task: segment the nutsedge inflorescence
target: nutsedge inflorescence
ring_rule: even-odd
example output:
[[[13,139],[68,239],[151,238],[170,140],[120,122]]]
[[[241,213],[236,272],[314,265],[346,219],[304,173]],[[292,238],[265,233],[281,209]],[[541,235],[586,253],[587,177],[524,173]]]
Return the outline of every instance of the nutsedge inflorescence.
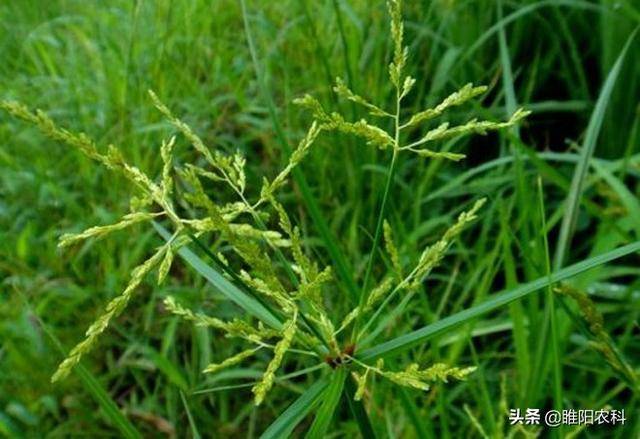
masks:
[[[53,382],[68,376],[75,365],[97,345],[100,336],[114,319],[122,314],[146,276],[156,269],[158,284],[166,279],[177,254],[182,247],[211,235],[226,249],[216,256],[224,266],[228,277],[261,302],[269,312],[268,318],[238,318],[227,321],[185,308],[175,296],[164,298],[165,310],[195,325],[212,328],[249,346],[236,354],[206,367],[203,372],[211,374],[248,360],[263,349],[273,352],[261,378],[252,388],[255,404],[261,404],[276,381],[276,375],[287,355],[297,353],[313,356],[333,367],[349,367],[358,385],[356,400],[363,397],[369,376],[374,374],[400,385],[428,390],[432,382],[464,378],[473,371],[473,367],[453,367],[438,363],[423,367],[413,363],[399,371],[387,370],[380,359],[375,365],[358,360],[357,347],[374,339],[390,321],[378,322],[388,304],[400,295],[407,302],[445,255],[452,242],[476,216],[485,200],[479,200],[450,226],[438,241],[426,248],[412,267],[406,268],[394,239],[391,225],[384,220],[388,194],[398,155],[405,152],[428,158],[458,161],[464,158],[464,154],[437,150],[433,145],[444,139],[501,129],[519,123],[529,112],[519,109],[505,122],[471,120],[452,127],[447,121],[424,131],[424,125],[442,116],[453,107],[463,105],[486,91],[486,87],[468,84],[450,95],[437,105],[408,116],[404,114],[402,103],[417,81],[404,73],[409,52],[403,42],[404,31],[399,0],[390,0],[388,4],[394,50],[388,73],[395,90],[394,110],[386,110],[352,91],[340,78],[333,89],[337,95],[364,107],[372,117],[391,121],[394,128],[390,131],[365,119],[350,121],[338,112],[328,112],[313,96],[307,95],[294,101],[310,111],[314,120],[282,170],[272,179],[264,178],[259,188],[249,186],[245,170],[246,160],[240,153],[229,154],[210,147],[151,91],[151,101],[179,135],[192,146],[200,159],[198,163],[178,163],[174,153],[179,142],[175,135],[160,144],[162,170],[156,179],[126,161],[116,147],[110,145],[104,153],[87,135],[73,133],[57,126],[46,114],[13,102],[1,102],[0,107],[14,116],[38,127],[46,136],[74,147],[90,158],[125,177],[137,190],[129,211],[115,224],[92,227],[80,233],[62,235],[59,246],[66,247],[86,239],[99,238],[141,223],[162,222],[171,227],[171,237],[134,269],[125,290],[108,303],[103,314],[88,328],[85,338],[72,349],[52,377]],[[373,248],[382,240],[393,269],[371,287],[376,252],[371,252],[361,287],[359,302],[347,313],[336,319],[326,294],[334,280],[331,266],[321,266],[309,255],[302,232],[292,221],[285,206],[278,199],[278,193],[286,184],[293,169],[303,161],[322,132],[337,131],[363,138],[366,144],[392,152],[387,184],[380,208]],[[211,187],[224,189],[233,199],[224,201],[212,195]],[[404,143],[405,134],[417,130],[425,132],[414,141]],[[350,328],[351,336],[341,335]]]

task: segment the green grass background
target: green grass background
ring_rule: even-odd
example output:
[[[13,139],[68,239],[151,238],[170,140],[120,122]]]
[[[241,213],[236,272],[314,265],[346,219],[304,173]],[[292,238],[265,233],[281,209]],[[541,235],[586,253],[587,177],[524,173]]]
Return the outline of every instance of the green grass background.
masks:
[[[498,290],[545,275],[546,252],[536,181],[542,178],[549,249],[552,260],[571,181],[599,91],[631,32],[640,24],[640,6],[632,0],[554,1],[435,0],[406,2],[406,41],[411,52],[408,72],[419,80],[408,101],[415,110],[431,105],[468,82],[491,86],[481,105],[455,110],[450,119],[465,120],[469,114],[505,119],[517,105],[535,112],[519,129],[442,146],[469,154],[462,165],[405,157],[400,161],[388,215],[407,260],[415,260],[426,244],[433,242],[468,199],[489,197],[480,222],[456,245],[395,328],[400,333],[469,307]],[[170,131],[150,104],[146,91],[151,88],[211,144],[226,150],[240,149],[247,155],[251,176],[273,175],[285,160],[247,47],[240,4],[236,0],[152,1],[23,0],[0,3],[0,98],[19,100],[44,110],[63,126],[87,132],[103,146],[113,142],[141,169],[158,172],[160,140]],[[113,415],[78,374],[55,386],[48,382],[63,354],[77,342],[108,300],[124,288],[130,271],[159,240],[152,230],[142,227],[65,251],[55,248],[59,234],[114,221],[127,210],[130,189],[126,183],[67,147],[52,142],[3,113],[0,117],[0,435],[11,437],[119,437]],[[500,402],[500,376],[505,376],[508,407],[624,408],[628,419],[625,428],[584,430],[584,437],[639,437],[640,429],[638,396],[586,341],[576,321],[558,307],[555,337],[549,336],[549,302],[543,292],[425,345],[408,358],[480,366],[467,382],[435,386],[427,395],[378,382],[368,408],[376,430],[383,437],[457,437],[481,435],[467,413],[473,413],[488,436],[499,437],[508,430]],[[227,339],[184,324],[162,312],[159,298],[172,292],[197,307],[232,312],[187,266],[178,266],[161,289],[149,281],[83,365],[144,436],[256,437],[313,379],[301,378],[278,386],[263,407],[253,408],[248,389],[192,394],[199,390],[255,379],[260,370],[244,367],[208,379],[200,373],[204,365],[234,351]],[[390,102],[392,90],[386,77],[391,48],[385,3],[350,0],[247,1],[248,15],[262,74],[288,142],[294,145],[311,121],[290,102],[305,92],[315,94],[329,107],[355,117],[363,116],[360,109],[336,100],[329,88],[337,75],[373,102]],[[640,155],[640,38],[636,38],[626,54],[598,134],[594,157],[612,175],[609,180],[590,166],[581,195],[576,234],[567,247],[567,265],[640,238]],[[348,137],[326,135],[302,168],[357,278],[363,275],[388,158]],[[574,278],[573,285],[592,294],[617,345],[635,368],[640,364],[640,287],[637,255]],[[284,199],[317,254],[328,261],[326,250],[295,189]],[[357,424],[341,408],[332,429],[337,436],[357,434]],[[558,361],[550,352],[551,338],[557,343]],[[554,389],[554,372],[561,387]]]

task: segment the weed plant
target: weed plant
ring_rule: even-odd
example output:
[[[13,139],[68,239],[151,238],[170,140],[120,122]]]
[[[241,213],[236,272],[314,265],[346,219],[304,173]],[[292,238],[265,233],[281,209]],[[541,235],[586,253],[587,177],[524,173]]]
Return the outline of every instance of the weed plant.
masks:
[[[443,264],[457,239],[483,214],[486,198],[471,197],[451,218],[441,235],[419,251],[415,259],[401,250],[411,246],[399,241],[389,218],[394,216],[390,201],[400,164],[407,155],[418,159],[422,169],[431,170],[429,163],[460,162],[466,157],[454,146],[465,137],[502,130],[510,132],[514,143],[518,141],[517,127],[530,113],[511,104],[511,113],[505,122],[475,117],[456,125],[451,113],[461,106],[475,106],[488,87],[467,84],[430,108],[415,110],[405,105],[418,81],[406,72],[410,50],[405,44],[401,0],[388,0],[392,53],[388,71],[392,102],[377,105],[355,92],[339,77],[332,89],[336,97],[368,112],[369,118],[355,119],[339,111],[330,111],[309,93],[293,101],[309,113],[313,120],[279,172],[260,178],[249,174],[245,157],[239,150],[231,153],[221,145],[209,145],[151,90],[148,98],[174,131],[157,147],[163,164],[157,177],[126,160],[121,150],[112,144],[104,148],[85,134],[61,128],[48,114],[13,101],[1,101],[0,107],[10,114],[37,127],[46,137],[70,146],[129,182],[135,192],[130,201],[130,210],[116,222],[60,236],[59,247],[78,247],[86,240],[104,239],[115,233],[147,227],[164,240],[132,270],[125,289],[107,304],[102,314],[87,328],[86,337],[70,350],[50,379],[57,384],[75,371],[88,380],[80,361],[96,349],[106,331],[129,307],[147,277],[154,273],[158,286],[182,269],[192,269],[204,277],[236,310],[231,316],[226,306],[204,312],[205,303],[187,304],[179,294],[164,295],[163,312],[176,316],[182,322],[218,332],[228,344],[220,356],[200,369],[205,377],[215,379],[231,369],[261,365],[260,377],[250,384],[255,406],[267,405],[274,386],[309,375],[310,385],[263,431],[263,437],[285,437],[308,415],[314,413],[307,437],[326,437],[342,404],[356,422],[363,437],[373,437],[375,429],[369,416],[376,388],[392,384],[409,414],[418,436],[431,436],[415,417],[417,408],[403,387],[430,393],[435,385],[442,391],[429,398],[447,398],[447,383],[467,379],[478,370],[477,358],[466,364],[454,354],[446,361],[433,357],[425,362],[422,348],[426,342],[456,327],[468,327],[478,317],[509,304],[517,342],[522,344],[524,316],[519,301],[542,289],[548,292],[544,317],[554,355],[547,357],[538,352],[535,360],[554,370],[555,406],[562,406],[561,383],[557,345],[564,327],[553,306],[555,299],[580,326],[588,345],[597,351],[629,389],[638,390],[636,371],[604,328],[604,318],[588,295],[562,281],[640,249],[637,241],[565,267],[563,251],[557,254],[551,271],[542,183],[537,184],[538,213],[543,228],[545,265],[534,281],[517,285],[509,249],[502,258],[511,271],[505,291],[473,302],[469,307],[442,318],[440,305],[428,321],[414,321],[410,326],[397,324],[409,311],[424,306],[419,297],[443,276],[432,278],[433,270]],[[305,207],[322,237],[329,233],[301,169],[322,137],[338,138],[355,137],[339,148],[374,149],[388,157],[382,192],[376,194],[375,226],[359,273],[351,274],[334,237],[327,237],[326,245],[330,263],[293,219]],[[572,211],[561,225],[560,248],[564,248],[575,229],[575,199],[569,198],[568,205]],[[535,435],[539,430],[516,427],[506,432],[492,420],[490,427],[494,435]],[[465,404],[464,412],[477,434],[489,437],[476,415]],[[125,437],[138,434],[128,421],[116,413],[117,424]],[[304,193],[299,206],[283,196],[290,185]],[[506,412],[508,394],[501,377],[500,408]],[[489,213],[506,222],[506,205]],[[463,240],[458,251],[464,252],[471,246]],[[444,278],[456,278],[457,267]],[[529,361],[520,350],[517,361]],[[525,388],[539,378],[529,376]],[[577,193],[583,180],[574,180]]]

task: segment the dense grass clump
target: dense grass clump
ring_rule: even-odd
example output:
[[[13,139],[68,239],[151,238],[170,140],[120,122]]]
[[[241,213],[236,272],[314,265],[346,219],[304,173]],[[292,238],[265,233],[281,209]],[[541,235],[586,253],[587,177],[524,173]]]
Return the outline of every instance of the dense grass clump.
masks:
[[[637,325],[640,296],[637,263],[640,248],[638,62],[640,12],[632,2],[549,1],[386,3],[334,1],[253,3],[241,2],[113,2],[99,9],[82,2],[18,2],[0,6],[4,30],[0,45],[9,56],[0,69],[0,192],[1,291],[0,302],[0,434],[10,437],[67,436],[79,430],[90,436],[224,436],[501,437],[636,437],[640,432]],[[614,426],[509,425],[509,409],[513,409],[625,409],[627,423]]]

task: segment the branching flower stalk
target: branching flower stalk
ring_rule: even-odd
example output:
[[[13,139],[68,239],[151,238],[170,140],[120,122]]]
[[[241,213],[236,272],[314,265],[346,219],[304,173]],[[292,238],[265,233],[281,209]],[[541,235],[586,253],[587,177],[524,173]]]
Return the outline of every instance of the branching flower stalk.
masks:
[[[479,199],[469,210],[462,213],[437,242],[425,248],[412,268],[405,268],[393,235],[392,226],[384,220],[399,155],[409,152],[428,158],[457,161],[465,158],[463,154],[431,149],[431,145],[444,139],[501,129],[515,124],[529,113],[518,109],[507,122],[480,121],[473,119],[461,125],[451,126],[446,122],[428,130],[417,140],[408,144],[402,143],[405,134],[442,115],[452,107],[462,105],[485,91],[487,87],[467,85],[449,96],[436,106],[405,117],[402,102],[417,81],[404,73],[408,52],[403,43],[403,26],[400,0],[389,0],[388,5],[394,49],[388,73],[395,90],[394,111],[388,111],[353,92],[338,78],[334,90],[338,95],[364,107],[370,115],[393,121],[391,133],[363,119],[351,123],[338,113],[327,113],[316,99],[307,95],[295,101],[310,110],[315,120],[290,157],[287,165],[271,180],[264,178],[261,185],[250,182],[245,173],[246,160],[239,152],[231,153],[211,148],[151,91],[151,101],[177,133],[159,146],[163,166],[155,179],[127,162],[117,148],[111,145],[104,154],[86,134],[77,134],[59,127],[44,113],[14,102],[0,102],[0,107],[15,117],[34,125],[49,138],[69,145],[107,168],[124,176],[138,190],[130,205],[130,211],[114,224],[91,227],[80,233],[61,235],[60,247],[68,247],[86,239],[100,238],[136,225],[162,221],[171,228],[170,238],[156,249],[150,257],[134,268],[123,292],[108,303],[104,312],[88,329],[85,338],[72,349],[51,378],[57,382],[68,376],[81,359],[91,351],[113,320],[123,313],[147,275],[156,269],[158,284],[170,277],[176,253],[191,242],[198,244],[209,256],[213,253],[200,241],[206,238],[224,244],[213,257],[217,265],[224,265],[224,275],[265,306],[265,314],[247,313],[255,317],[226,321],[182,306],[178,297],[164,297],[165,310],[189,323],[209,328],[249,345],[230,357],[207,366],[203,372],[209,374],[249,361],[262,361],[264,351],[273,351],[261,379],[252,388],[255,405],[261,404],[278,379],[277,373],[290,354],[305,355],[333,368],[348,367],[358,382],[356,400],[364,396],[368,376],[376,375],[400,385],[428,390],[431,382],[465,378],[474,369],[436,364],[424,367],[412,363],[401,371],[386,370],[381,361],[374,366],[357,359],[358,344],[363,339],[374,339],[389,322],[390,317],[371,332],[370,327],[399,293],[406,293],[401,303],[409,300],[433,269],[441,262],[454,239],[474,220],[484,201]],[[279,191],[287,184],[290,174],[307,156],[310,149],[322,131],[333,130],[362,137],[368,145],[392,152],[377,218],[372,248],[368,255],[358,305],[345,315],[334,319],[333,301],[325,301],[328,293],[338,291],[331,266],[322,267],[306,253],[301,232],[278,199]],[[377,251],[383,237],[392,267],[372,288]],[[179,138],[186,140],[205,164],[178,163],[174,154]],[[341,345],[341,333],[351,326],[351,341]],[[205,188],[210,186],[219,194],[214,200]],[[368,323],[360,327],[365,316]]]
[[[473,119],[464,124],[451,127],[447,121],[429,130],[418,140],[406,145],[402,144],[401,137],[404,132],[442,115],[450,108],[461,105],[485,92],[488,87],[468,84],[458,91],[450,95],[434,108],[429,108],[412,115],[406,122],[402,122],[402,101],[411,91],[416,81],[413,77],[404,74],[409,49],[403,43],[404,31],[401,7],[401,0],[389,0],[387,4],[391,20],[391,34],[394,47],[392,61],[389,65],[389,76],[395,90],[395,112],[390,112],[358,95],[348,88],[342,79],[337,78],[334,90],[339,96],[365,107],[372,116],[393,119],[393,132],[389,133],[379,126],[371,124],[365,119],[355,122],[349,122],[339,113],[327,113],[319,102],[309,95],[294,101],[309,110],[323,129],[334,130],[363,137],[369,145],[377,146],[381,150],[391,149],[392,153],[377,218],[372,246],[368,258],[360,293],[358,306],[351,314],[354,320],[352,338],[358,333],[359,323],[364,313],[357,312],[364,309],[369,292],[369,285],[372,272],[381,238],[388,200],[398,161],[398,157],[401,152],[408,151],[423,157],[458,161],[464,158],[465,154],[435,151],[424,146],[444,139],[458,137],[474,133],[482,134],[514,125],[531,113],[519,108],[507,122],[481,121]],[[439,259],[448,245],[443,245],[440,250],[433,249],[440,254],[432,256]],[[398,290],[397,286],[392,294]]]
[[[160,110],[206,160],[212,170],[201,169],[189,164],[176,171],[192,188],[185,198],[191,210],[204,210],[207,216],[198,218],[181,218],[172,207],[179,201],[173,199],[172,153],[176,138],[163,142],[161,149],[163,164],[160,183],[156,183],[139,169],[126,163],[116,148],[110,145],[108,155],[101,154],[93,141],[83,134],[75,134],[60,128],[42,112],[31,113],[24,105],[13,102],[1,102],[1,107],[13,115],[34,124],[47,136],[71,145],[111,169],[120,172],[140,190],[140,196],[132,200],[131,206],[134,211],[123,216],[122,220],[112,225],[92,227],[78,234],[63,234],[59,245],[65,247],[89,238],[101,237],[137,224],[164,217],[171,221],[175,230],[173,236],[148,259],[134,270],[130,281],[123,293],[109,303],[104,314],[91,325],[84,340],[74,347],[53,376],[53,382],[65,378],[82,357],[95,347],[99,336],[104,332],[112,320],[124,311],[144,277],[154,268],[158,268],[158,283],[162,282],[169,272],[175,251],[189,241],[187,234],[198,236],[214,231],[231,244],[235,252],[253,271],[242,270],[241,275],[256,291],[277,304],[284,315],[297,316],[299,304],[306,308],[309,295],[331,279],[330,270],[318,270],[316,265],[305,259],[298,230],[292,228],[284,210],[276,201],[274,195],[286,182],[289,172],[303,159],[319,131],[314,124],[283,171],[271,182],[265,179],[257,202],[251,205],[245,197],[246,179],[244,172],[244,158],[237,154],[227,156],[218,151],[211,153],[202,140],[185,124],[171,114],[152,92],[152,100]],[[264,376],[265,384],[256,388],[256,402],[262,401],[272,382],[274,374],[286,351],[310,353],[290,348],[295,338],[302,346],[316,348],[321,344],[316,336],[297,329],[297,319],[293,318],[284,327],[284,335],[276,328],[266,328],[260,322],[257,328],[247,322],[237,319],[227,322],[187,310],[170,297],[165,300],[167,310],[197,324],[209,326],[226,333],[230,337],[238,337],[262,347],[273,348],[275,355]],[[298,292],[288,293],[285,285],[279,278],[273,264],[260,247],[265,242],[270,249],[291,248],[300,265],[302,282]],[[233,202],[219,206],[205,194],[200,177],[230,186],[241,199],[241,203]],[[257,228],[239,219],[248,212],[254,220],[270,214],[266,211],[256,212],[259,205],[269,205],[278,211],[282,224],[288,224],[284,231],[288,236],[284,237],[280,231],[267,229],[261,219]],[[314,305],[314,313],[309,316],[320,322],[328,320],[324,308]],[[248,357],[245,351],[223,365],[229,365]],[[276,345],[267,344],[265,340],[284,336]],[[160,207],[160,211],[151,211],[154,205]]]
[[[385,362],[381,359],[373,366],[361,362],[355,358],[349,357],[350,360],[356,363],[366,371],[362,376],[354,371],[354,377],[358,385],[356,397],[363,395],[367,380],[368,375],[371,373],[377,374],[397,384],[408,387],[412,387],[424,391],[428,391],[431,386],[430,382],[442,382],[446,383],[449,379],[463,380],[477,368],[469,367],[464,368],[452,367],[442,363],[436,363],[425,369],[420,369],[419,365],[415,363],[410,364],[402,371],[387,371],[383,369]]]

